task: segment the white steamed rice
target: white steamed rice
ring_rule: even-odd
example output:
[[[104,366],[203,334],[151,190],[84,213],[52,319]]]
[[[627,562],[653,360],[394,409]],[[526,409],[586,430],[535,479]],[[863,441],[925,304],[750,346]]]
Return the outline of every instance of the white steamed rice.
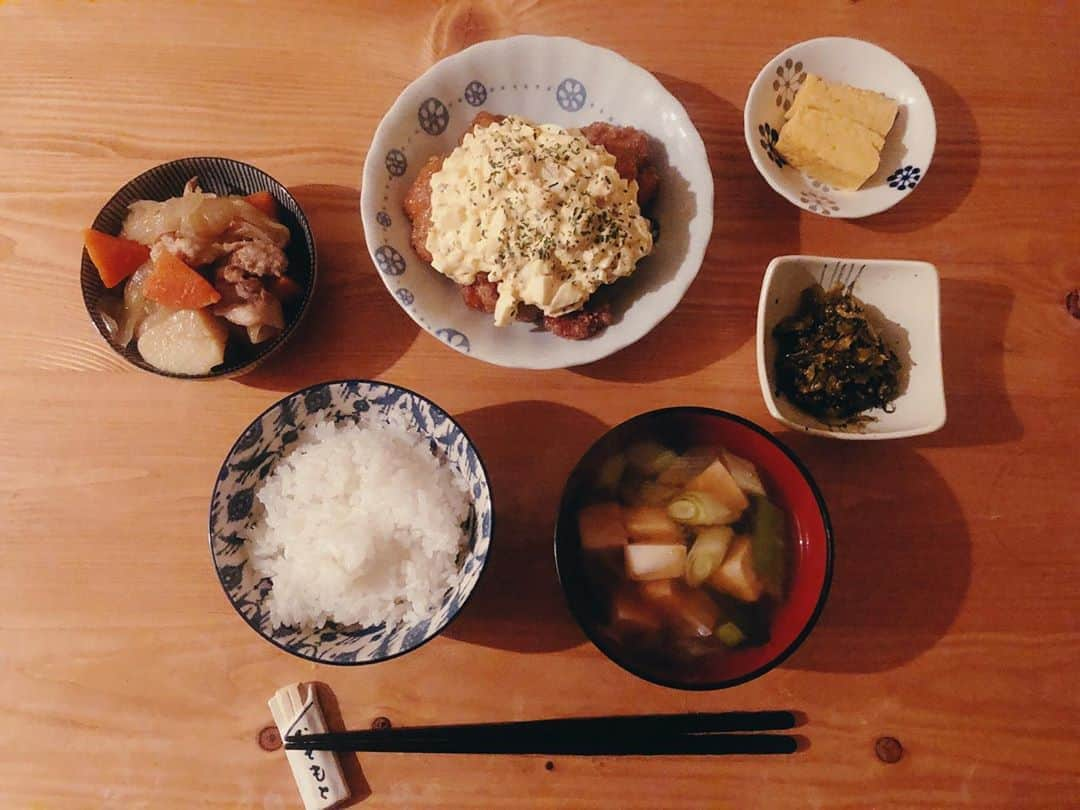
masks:
[[[392,425],[323,422],[310,427],[255,491],[261,514],[250,544],[250,558],[257,576],[269,576],[274,584],[267,598],[272,625],[317,627],[331,620],[344,624],[374,625],[385,621],[388,626],[427,619],[441,606],[445,592],[461,579],[456,561],[466,539],[462,526],[468,515],[468,494],[447,463],[431,453],[426,439]]]

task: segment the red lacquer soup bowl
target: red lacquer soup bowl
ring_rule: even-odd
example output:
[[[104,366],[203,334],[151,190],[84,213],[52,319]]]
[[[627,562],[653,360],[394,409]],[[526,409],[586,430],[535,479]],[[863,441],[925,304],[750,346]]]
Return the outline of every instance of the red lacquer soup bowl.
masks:
[[[789,449],[764,429],[734,414],[702,407],[675,407],[641,414],[611,429],[588,450],[570,475],[562,497],[555,530],[555,552],[558,574],[573,615],[594,644],[613,661],[636,676],[664,686],[692,690],[713,690],[741,684],[764,674],[790,656],[809,634],[823,608],[828,593],[833,563],[833,538],[825,502],[807,470]],[[767,641],[707,655],[688,662],[660,661],[602,631],[609,610],[603,592],[589,578],[578,532],[577,515],[601,464],[614,453],[644,438],[655,438],[675,448],[703,445],[719,445],[755,464],[771,501],[784,510],[790,550],[786,594],[772,612]]]

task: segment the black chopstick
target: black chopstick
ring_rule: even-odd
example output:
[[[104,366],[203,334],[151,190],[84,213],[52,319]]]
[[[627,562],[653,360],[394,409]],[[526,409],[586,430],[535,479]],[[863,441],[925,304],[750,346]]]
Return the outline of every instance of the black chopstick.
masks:
[[[584,734],[612,732],[616,733],[631,732],[644,734],[679,733],[707,733],[782,730],[793,728],[797,725],[797,719],[791,711],[762,711],[595,717],[471,724],[400,727],[303,736],[294,738],[309,748],[312,741],[335,738],[341,734],[351,734],[355,739],[393,737],[424,737],[454,735],[464,736],[518,734]]]
[[[604,755],[695,754],[793,754],[797,747],[796,739],[785,735],[750,735],[729,733],[793,728],[797,723],[795,716],[787,711],[766,711],[624,717],[577,718],[503,723],[395,728],[287,737],[286,748],[292,750],[371,751],[444,753]]]
[[[772,734],[690,734],[661,737],[626,737],[486,740],[444,739],[379,739],[366,738],[356,741],[344,733],[334,740],[325,740],[311,746],[298,745],[291,741],[285,747],[291,750],[305,749],[337,751],[449,754],[521,754],[610,756],[629,755],[690,755],[755,754],[793,754],[798,746],[794,736]]]

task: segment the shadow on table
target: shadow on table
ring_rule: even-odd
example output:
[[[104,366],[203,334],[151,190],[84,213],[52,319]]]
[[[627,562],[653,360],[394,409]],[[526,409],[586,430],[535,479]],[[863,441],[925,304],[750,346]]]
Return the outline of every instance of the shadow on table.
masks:
[[[585,638],[568,611],[555,569],[553,546],[554,520],[566,478],[583,453],[607,428],[593,416],[566,405],[540,401],[522,401],[465,412],[457,418],[474,443],[485,464],[492,487],[495,510],[494,540],[488,562],[475,591],[460,615],[445,631],[445,635],[461,641],[518,652],[545,652],[565,649],[581,644]]]
[[[931,166],[913,193],[894,207],[880,214],[853,222],[874,231],[905,232],[917,230],[943,219],[959,207],[974,185],[981,164],[981,147],[977,124],[968,104],[952,86],[927,68],[912,67],[924,85],[934,106],[937,128],[937,141]]]
[[[349,807],[357,805],[373,794],[356,753],[342,752],[337,754],[345,780],[351,792],[350,799],[336,807]],[[329,732],[339,732],[347,730],[338,701],[331,687],[324,682],[314,681],[318,700],[323,712]]]
[[[844,442],[788,432],[780,436],[806,463],[823,492],[830,511],[835,539],[834,579],[826,606],[817,627],[785,666],[795,669],[837,672],[879,672],[899,667],[933,647],[947,633],[960,610],[971,578],[971,542],[960,504],[947,483],[928,461],[903,442]]]
[[[776,255],[799,252],[799,210],[775,193],[759,175],[747,153],[741,111],[703,86],[664,74],[656,77],[686,108],[704,141],[714,181],[714,220],[712,236],[699,274],[676,309],[643,339],[608,358],[572,370],[595,379],[648,382],[691,374],[734,352],[753,336],[761,278],[768,261]]]
[[[359,210],[359,190],[338,185],[301,185],[290,189],[308,217],[317,244],[318,258],[318,279],[308,313],[288,345],[249,374],[237,379],[241,384],[278,391],[292,391],[318,381],[345,378],[375,378],[391,366],[410,348],[419,327],[390,299],[368,255]]]
[[[942,347],[948,423],[940,431],[911,441],[911,447],[949,447],[990,445],[1018,440],[1024,435],[1023,427],[1008,397],[1004,370],[1005,337],[1015,298],[1014,292],[1005,285],[973,281],[944,279],[941,283]]]

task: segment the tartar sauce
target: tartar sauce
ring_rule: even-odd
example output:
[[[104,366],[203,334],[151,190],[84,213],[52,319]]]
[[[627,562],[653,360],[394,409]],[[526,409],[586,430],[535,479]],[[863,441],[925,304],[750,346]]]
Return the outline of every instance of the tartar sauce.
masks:
[[[648,220],[641,215],[637,200],[638,183],[621,178],[615,168],[615,158],[602,147],[594,146],[579,132],[548,124],[536,125],[516,116],[468,133],[431,179],[431,226],[426,242],[434,268],[460,284],[472,284],[480,272],[498,285],[499,296],[494,315],[496,325],[510,324],[520,304],[531,304],[553,317],[579,309],[598,287],[634,273],[637,262],[651,252],[653,244]]]

